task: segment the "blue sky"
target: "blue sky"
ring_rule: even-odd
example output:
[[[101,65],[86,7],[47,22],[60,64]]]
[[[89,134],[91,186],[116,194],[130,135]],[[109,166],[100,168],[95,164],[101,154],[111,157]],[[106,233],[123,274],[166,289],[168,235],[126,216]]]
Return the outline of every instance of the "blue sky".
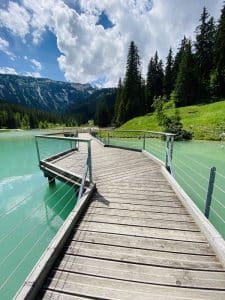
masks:
[[[204,5],[208,8],[210,14],[218,20],[224,0],[213,1],[209,0],[125,0],[90,0],[0,0],[0,73],[10,73],[50,78],[50,79],[85,83],[89,82],[101,86],[115,86],[119,78],[124,75],[128,45],[133,39],[138,46],[142,62],[142,71],[145,76],[150,57],[157,49],[161,57],[165,58],[171,45],[175,53],[184,34],[192,38]]]

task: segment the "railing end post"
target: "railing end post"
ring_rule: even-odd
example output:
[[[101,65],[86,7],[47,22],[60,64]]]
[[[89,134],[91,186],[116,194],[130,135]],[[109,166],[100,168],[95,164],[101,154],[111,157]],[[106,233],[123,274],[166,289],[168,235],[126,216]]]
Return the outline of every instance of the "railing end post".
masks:
[[[212,197],[214,186],[215,179],[216,173],[216,167],[212,167],[210,170],[210,174],[209,178],[208,189],[206,198],[205,207],[205,211],[204,213],[206,218],[207,218],[208,220],[211,206]]]

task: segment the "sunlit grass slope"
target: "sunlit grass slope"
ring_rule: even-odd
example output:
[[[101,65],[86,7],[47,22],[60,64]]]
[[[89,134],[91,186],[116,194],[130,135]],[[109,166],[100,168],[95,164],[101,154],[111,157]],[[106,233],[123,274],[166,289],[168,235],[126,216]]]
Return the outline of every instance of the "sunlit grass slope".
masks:
[[[185,129],[193,132],[194,139],[205,139],[214,140],[219,139],[220,133],[225,131],[225,100],[209,104],[192,106],[179,108],[181,119]],[[162,129],[158,124],[155,114],[150,114],[143,116],[134,118],[122,125],[119,129],[124,130],[149,130],[158,131]],[[168,115],[172,114],[173,110],[168,110]]]

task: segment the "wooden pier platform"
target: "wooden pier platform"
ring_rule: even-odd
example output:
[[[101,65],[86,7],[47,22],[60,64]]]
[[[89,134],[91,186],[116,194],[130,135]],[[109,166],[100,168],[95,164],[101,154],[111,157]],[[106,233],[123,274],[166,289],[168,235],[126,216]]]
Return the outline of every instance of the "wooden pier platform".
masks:
[[[97,191],[92,198],[90,203],[66,244],[63,251],[48,275],[40,293],[37,299],[116,299],[139,300],[152,299],[162,300],[187,299],[225,299],[225,270],[210,246],[206,238],[183,206],[168,182],[162,174],[160,165],[146,157],[143,153],[112,148],[105,148],[93,139],[92,146],[93,178],[97,186]],[[69,168],[69,155],[65,159],[66,167]],[[62,158],[59,163],[63,166]]]

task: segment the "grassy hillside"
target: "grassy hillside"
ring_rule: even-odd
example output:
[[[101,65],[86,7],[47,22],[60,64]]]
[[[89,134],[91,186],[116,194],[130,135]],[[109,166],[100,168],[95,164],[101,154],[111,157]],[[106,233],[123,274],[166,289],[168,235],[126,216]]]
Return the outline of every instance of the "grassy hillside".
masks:
[[[204,105],[199,105],[179,108],[181,118],[184,128],[192,132],[194,139],[199,139],[218,140],[221,132],[225,132],[225,100],[222,101]],[[135,118],[129,121],[120,127],[121,130],[149,130],[158,131],[163,129],[158,125],[155,113]],[[168,109],[168,116],[174,111]]]

